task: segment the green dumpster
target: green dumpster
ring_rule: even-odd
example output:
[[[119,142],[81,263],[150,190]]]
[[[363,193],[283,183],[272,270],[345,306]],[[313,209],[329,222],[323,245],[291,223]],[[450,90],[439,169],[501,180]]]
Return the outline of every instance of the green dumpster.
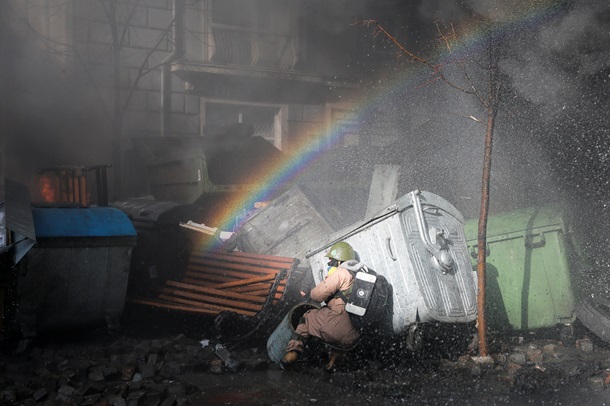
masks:
[[[570,323],[574,320],[575,303],[571,280],[566,229],[561,211],[555,207],[534,207],[515,210],[514,212],[489,216],[487,226],[486,300],[486,317],[489,328],[498,331],[539,329]],[[478,242],[477,238],[478,218],[466,221],[465,232],[473,266],[476,270]]]

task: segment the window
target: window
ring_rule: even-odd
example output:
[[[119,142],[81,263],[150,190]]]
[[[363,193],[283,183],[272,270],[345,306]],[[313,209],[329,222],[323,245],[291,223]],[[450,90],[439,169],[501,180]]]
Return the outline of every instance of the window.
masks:
[[[210,36],[208,42],[208,57],[211,61],[223,64],[234,64],[286,69],[292,68],[296,62],[296,39],[293,33],[296,29],[296,23],[292,16],[291,4],[282,0],[213,0],[210,15]]]
[[[205,103],[205,127],[212,129],[218,129],[235,123],[252,124],[254,131],[253,136],[259,136],[267,140],[279,149],[281,148],[281,114],[282,110],[281,106],[268,105],[213,102],[209,101]]]

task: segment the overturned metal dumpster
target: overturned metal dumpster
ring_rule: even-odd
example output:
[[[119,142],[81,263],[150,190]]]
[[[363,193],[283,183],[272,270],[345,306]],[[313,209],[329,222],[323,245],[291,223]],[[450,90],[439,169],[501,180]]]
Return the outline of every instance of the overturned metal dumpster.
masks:
[[[200,207],[190,204],[180,204],[172,202],[164,202],[155,200],[151,197],[140,197],[112,203],[112,207],[119,209],[128,216],[135,228],[138,235],[137,246],[133,249],[128,290],[131,295],[140,294],[160,287],[169,279],[174,279],[178,277],[184,272],[188,258],[196,241],[179,223],[190,221],[202,222],[204,218]]]
[[[460,212],[444,199],[432,193],[417,190],[403,196],[374,216],[329,236],[325,242],[311,250],[307,254],[315,282],[319,283],[327,274],[327,261],[326,254],[330,246],[339,241],[345,241],[352,245],[363,263],[385,277],[393,287],[393,305],[392,326],[394,334],[411,333],[419,323],[467,323],[476,319],[476,280],[470,264],[463,227],[463,218]]]
[[[237,232],[236,239],[241,250],[254,253],[294,257],[303,260],[308,249],[315,245],[335,231],[324,217],[314,207],[309,199],[298,186],[292,186],[290,189],[272,201],[265,207],[256,211],[248,218]]]

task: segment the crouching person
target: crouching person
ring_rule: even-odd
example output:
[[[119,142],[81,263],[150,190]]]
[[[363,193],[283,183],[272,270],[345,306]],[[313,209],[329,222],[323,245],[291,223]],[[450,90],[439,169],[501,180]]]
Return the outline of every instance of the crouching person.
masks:
[[[312,336],[320,339],[327,343],[346,348],[354,344],[359,339],[359,332],[351,323],[349,315],[345,309],[346,302],[340,297],[340,292],[348,299],[354,283],[354,276],[348,269],[358,263],[355,259],[355,252],[349,244],[344,242],[339,242],[332,246],[326,256],[329,260],[328,264],[329,268],[327,277],[310,291],[309,295],[311,299],[319,303],[326,302],[326,306],[306,312],[302,318],[286,348],[286,352],[281,361],[284,366],[290,365],[297,361],[302,354],[306,340]],[[306,293],[301,291],[301,295],[306,296]]]

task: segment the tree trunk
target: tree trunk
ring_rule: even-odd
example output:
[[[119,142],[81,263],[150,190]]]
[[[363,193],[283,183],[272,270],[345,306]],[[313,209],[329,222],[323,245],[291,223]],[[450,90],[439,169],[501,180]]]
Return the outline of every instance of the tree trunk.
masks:
[[[481,206],[478,227],[478,255],[477,264],[478,292],[477,299],[478,317],[477,321],[479,342],[479,354],[482,356],[488,356],[486,329],[487,330],[485,314],[486,263],[486,232],[489,203],[489,191],[491,168],[491,163],[493,138],[495,115],[495,104],[491,101],[488,110],[487,125],[484,148],[484,157],[482,183]]]

